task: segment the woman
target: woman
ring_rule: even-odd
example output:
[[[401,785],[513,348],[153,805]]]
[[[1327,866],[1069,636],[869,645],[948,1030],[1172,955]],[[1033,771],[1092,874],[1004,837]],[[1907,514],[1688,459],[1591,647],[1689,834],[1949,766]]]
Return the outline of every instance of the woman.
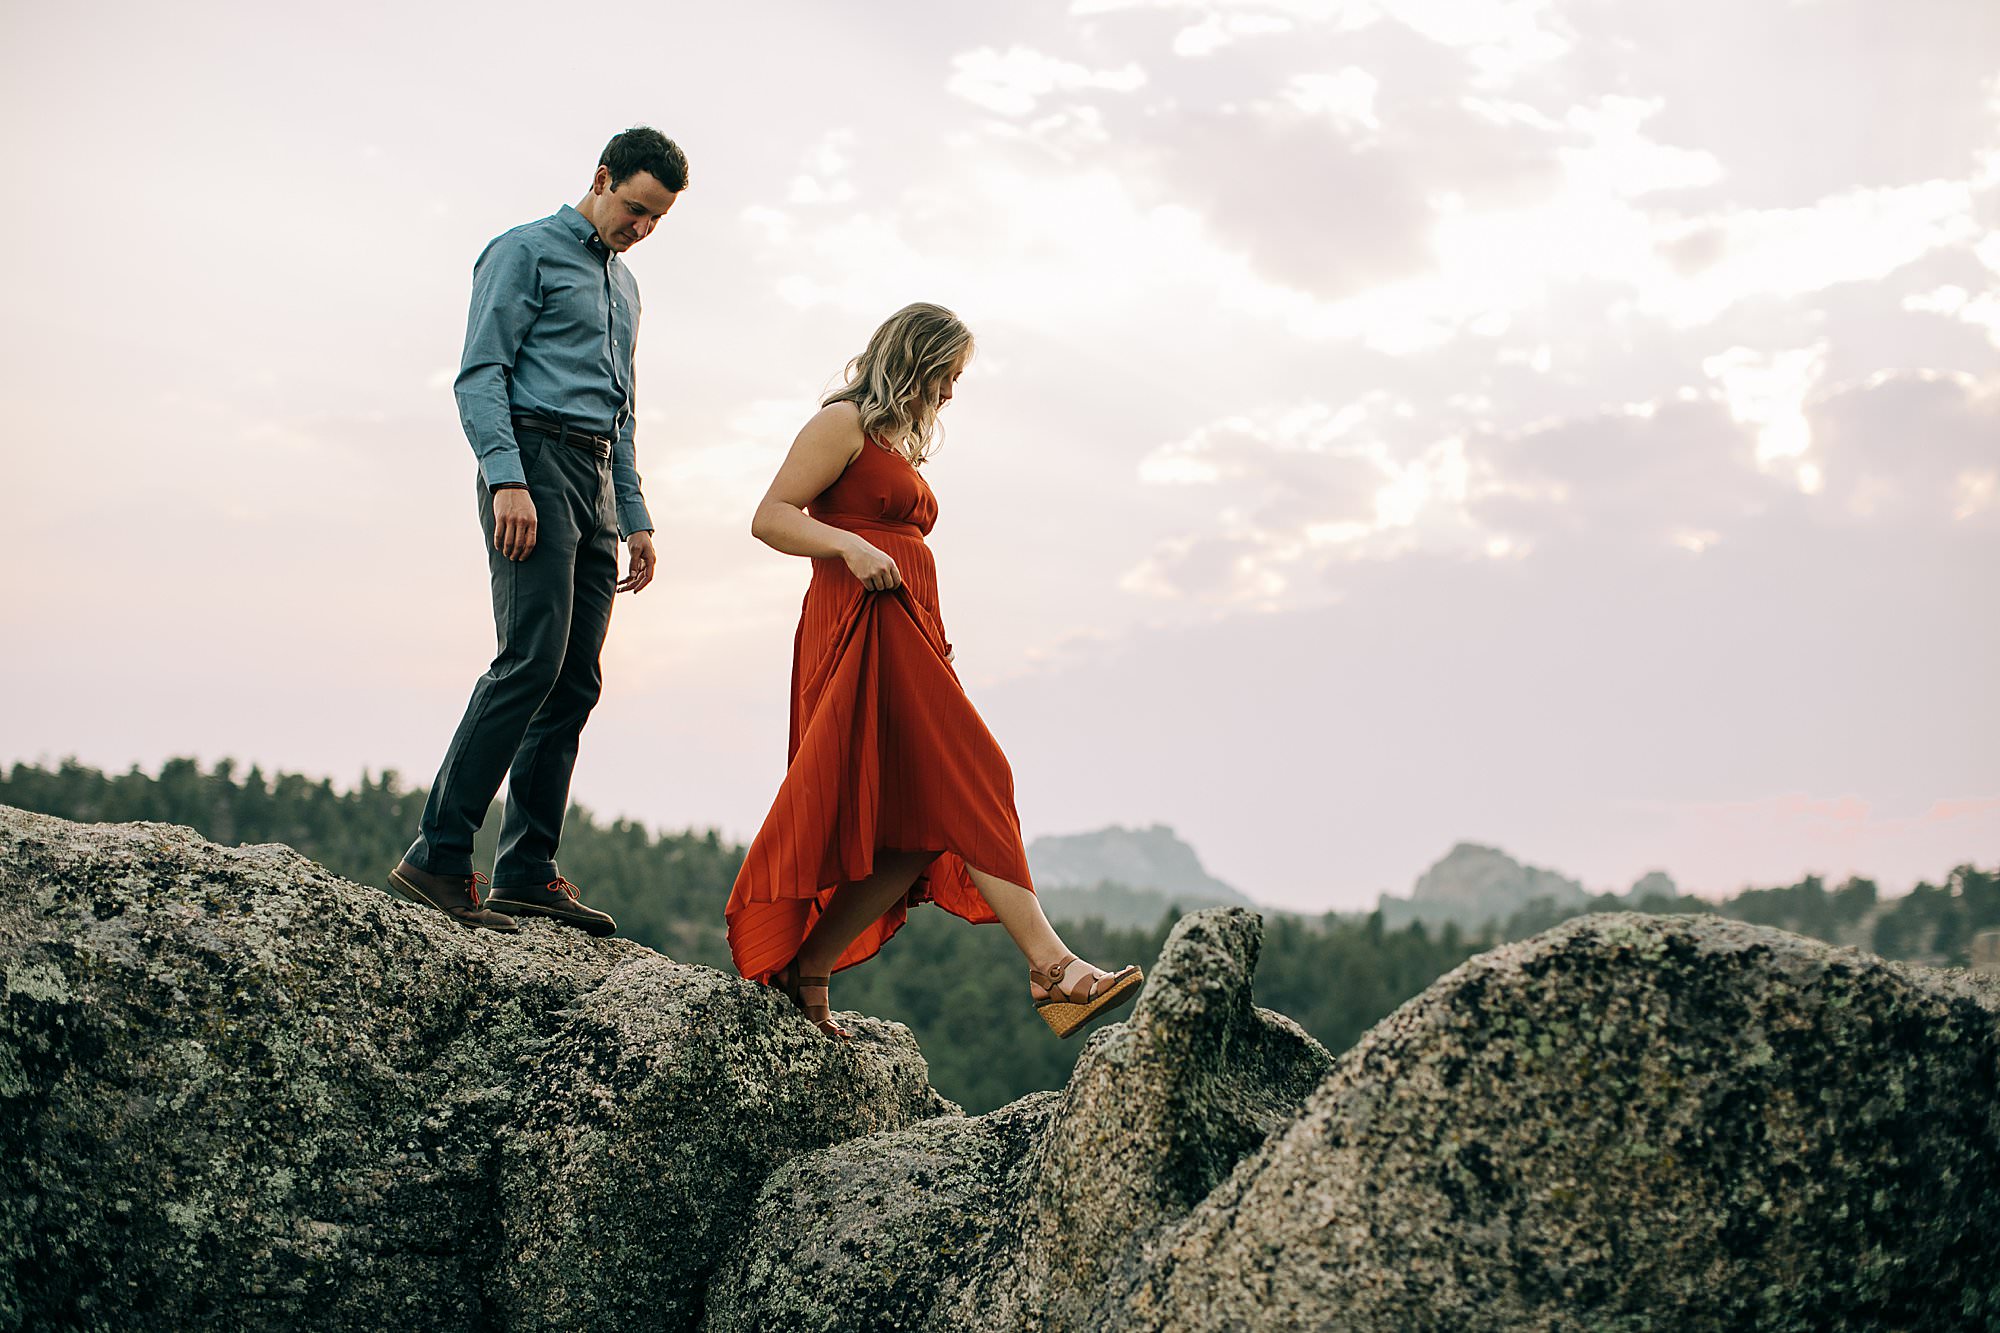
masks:
[[[972,351],[972,337],[951,311],[920,302],[893,314],[848,365],[845,384],[802,429],[753,517],[753,535],[782,553],[812,558],[812,575],[795,640],[788,772],[734,885],[726,910],[732,954],[743,975],[781,988],[824,1034],[846,1037],[830,1018],[829,975],[872,957],[904,922],[909,906],[929,900],[970,922],[1001,921],[1030,964],[1030,998],[1059,1037],[1134,996],[1143,978],[1136,964],[1111,974],[1074,958],[1048,922],[1032,889],[1006,760],[961,689],[940,624],[934,564],[924,540],[938,513],[935,497],[917,470],[932,449],[937,417]]]

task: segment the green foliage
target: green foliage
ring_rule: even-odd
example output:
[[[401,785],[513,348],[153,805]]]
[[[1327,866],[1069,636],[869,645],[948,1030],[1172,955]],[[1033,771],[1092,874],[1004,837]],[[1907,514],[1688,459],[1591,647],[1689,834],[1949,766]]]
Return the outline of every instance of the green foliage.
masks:
[[[1442,974],[1499,938],[1522,939],[1581,911],[1718,912],[1827,939],[1862,930],[1884,956],[1964,964],[1973,934],[2000,926],[2000,871],[1957,867],[1942,886],[1927,885],[1883,903],[1872,881],[1854,879],[1829,893],[1818,876],[1781,888],[1749,890],[1725,903],[1651,895],[1637,904],[1606,894],[1573,911],[1540,899],[1513,915],[1495,937],[1465,935],[1454,925],[1386,930],[1379,912],[1359,920],[1269,913],[1256,983],[1257,1003],[1287,1014],[1337,1053]],[[173,759],[152,777],[137,768],[115,777],[67,760],[51,770],[19,763],[0,777],[0,803],[90,822],[159,821],[188,825],[220,844],[284,842],[348,879],[379,885],[416,830],[426,792],[403,789],[395,771],[363,777],[348,791],[292,773],[272,776],[222,760],[206,773],[193,759]],[[1055,1040],[1030,1006],[1025,965],[999,926],[970,927],[933,907],[923,907],[877,960],[834,979],[834,1005],[906,1022],[919,1039],[937,1088],[975,1113],[1005,1104],[1033,1090],[1062,1086],[1082,1042]],[[574,806],[566,822],[561,864],[590,901],[617,916],[622,934],[684,961],[731,967],[720,914],[745,853],[710,830],[655,834],[626,819],[605,823]],[[1112,927],[1099,920],[1063,923],[1065,941],[1078,955],[1111,968],[1156,957],[1178,909],[1149,927]],[[477,857],[490,863],[498,818],[489,816]]]

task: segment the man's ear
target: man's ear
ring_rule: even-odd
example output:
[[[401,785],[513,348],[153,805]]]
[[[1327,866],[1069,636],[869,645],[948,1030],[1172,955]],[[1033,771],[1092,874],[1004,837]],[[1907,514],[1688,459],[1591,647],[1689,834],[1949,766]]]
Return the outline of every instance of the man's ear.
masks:
[[[610,172],[608,166],[600,164],[597,168],[592,181],[591,191],[592,195],[599,195],[611,188]]]

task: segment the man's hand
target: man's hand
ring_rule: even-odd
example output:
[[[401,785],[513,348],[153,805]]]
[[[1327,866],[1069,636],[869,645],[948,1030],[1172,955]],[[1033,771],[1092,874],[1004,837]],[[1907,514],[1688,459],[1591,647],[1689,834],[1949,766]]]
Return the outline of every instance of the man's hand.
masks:
[[[512,561],[525,560],[535,549],[538,529],[537,512],[529,491],[523,488],[508,488],[492,492],[495,549]]]
[[[619,591],[637,592],[649,585],[653,578],[656,568],[656,557],[651,533],[644,531],[631,533],[627,540],[629,555],[629,573],[617,586]]]

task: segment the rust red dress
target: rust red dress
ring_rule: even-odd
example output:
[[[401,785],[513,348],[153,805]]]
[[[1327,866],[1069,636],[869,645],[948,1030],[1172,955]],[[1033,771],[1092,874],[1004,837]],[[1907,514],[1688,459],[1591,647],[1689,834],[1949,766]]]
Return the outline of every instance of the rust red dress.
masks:
[[[858,534],[896,560],[904,585],[889,592],[868,592],[838,558],[815,558],[795,640],[788,768],[772,808],[753,841],[725,908],[730,946],[741,974],[761,982],[790,961],[834,888],[869,876],[877,848],[941,852],[902,901],[865,930],[839,958],[836,970],[866,961],[903,925],[909,907],[928,900],[971,922],[997,919],[966,873],[967,865],[1031,889],[1008,762],[966,695],[950,663],[939,612],[935,565],[924,538],[935,522],[938,504],[929,486],[904,456],[871,442],[806,510],[816,520]]]

